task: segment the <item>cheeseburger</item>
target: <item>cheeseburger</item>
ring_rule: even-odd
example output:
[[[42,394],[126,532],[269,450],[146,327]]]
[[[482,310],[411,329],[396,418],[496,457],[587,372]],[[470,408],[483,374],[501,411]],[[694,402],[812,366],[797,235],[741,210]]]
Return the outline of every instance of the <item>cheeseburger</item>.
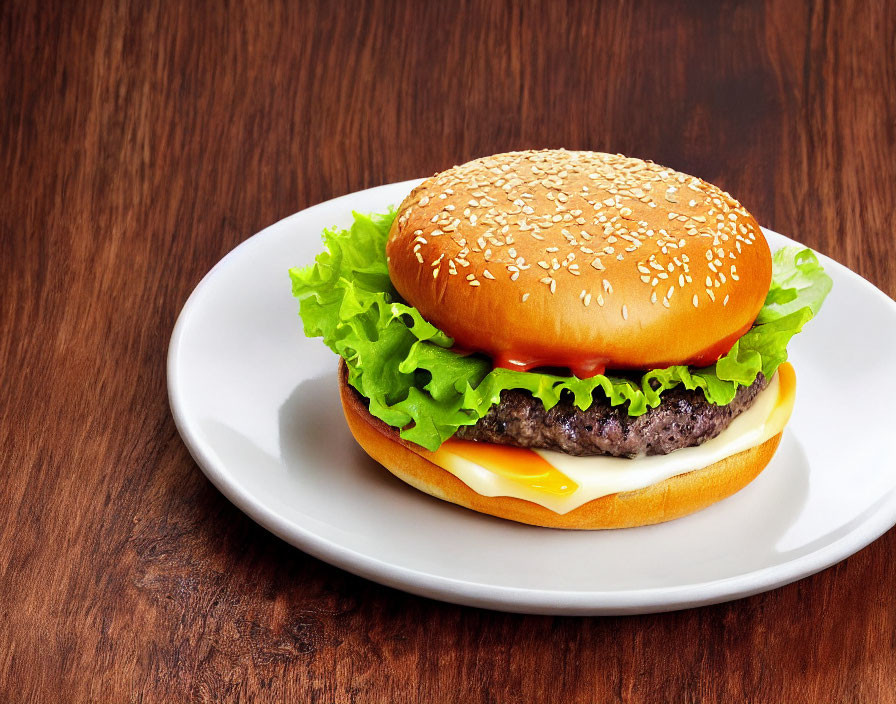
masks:
[[[422,182],[392,213],[355,217],[351,228],[325,231],[325,250],[310,267],[290,271],[306,334],[320,337],[340,356],[339,385],[348,428],[367,453],[400,479],[423,492],[480,512],[533,525],[581,529],[619,528],[657,523],[695,512],[742,489],[764,469],[775,452],[795,401],[795,373],[787,361],[786,344],[818,310],[831,285],[812,251],[791,246],[772,254],[755,218],[729,194],[702,180],[644,160],[593,152],[546,150],[498,154],[453,167]]]

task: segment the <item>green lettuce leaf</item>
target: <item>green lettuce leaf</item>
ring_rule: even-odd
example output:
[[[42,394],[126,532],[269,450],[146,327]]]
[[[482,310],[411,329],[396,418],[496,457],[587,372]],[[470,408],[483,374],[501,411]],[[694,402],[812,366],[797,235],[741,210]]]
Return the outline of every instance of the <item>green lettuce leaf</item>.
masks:
[[[452,339],[422,318],[418,310],[401,302],[390,281],[385,255],[385,242],[395,213],[384,214],[364,215],[355,213],[351,229],[330,228],[323,233],[325,249],[309,267],[291,269],[292,291],[297,298],[306,336],[319,337],[347,362],[350,384],[369,400],[370,414],[401,430],[401,437],[433,451],[463,425],[475,424],[497,402],[503,389],[526,389],[549,409],[557,404],[563,394],[570,394],[580,409],[589,407],[596,393],[603,394],[614,405],[625,405],[629,415],[637,416],[658,405],[664,391],[680,384],[689,389],[701,389],[710,403],[729,404],[740,385],[751,385],[760,371],[769,378],[787,357],[786,344],[818,311],[832,284],[812,251],[794,246],[778,250],[773,257],[773,280],[765,304],[751,329],[716,364],[698,369],[681,366],[650,370],[635,380],[609,374],[587,378],[493,368],[487,359],[477,356],[460,356],[451,350]]]

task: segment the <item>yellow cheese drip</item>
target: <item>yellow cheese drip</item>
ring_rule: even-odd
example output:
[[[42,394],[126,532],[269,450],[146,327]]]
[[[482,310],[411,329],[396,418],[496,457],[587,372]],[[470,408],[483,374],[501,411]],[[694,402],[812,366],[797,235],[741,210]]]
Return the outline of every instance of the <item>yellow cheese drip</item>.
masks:
[[[450,469],[455,457],[471,462],[493,473],[539,491],[560,496],[565,496],[573,493],[578,489],[578,485],[536,453],[529,449],[486,443],[449,439],[434,453],[432,461],[438,465]]]

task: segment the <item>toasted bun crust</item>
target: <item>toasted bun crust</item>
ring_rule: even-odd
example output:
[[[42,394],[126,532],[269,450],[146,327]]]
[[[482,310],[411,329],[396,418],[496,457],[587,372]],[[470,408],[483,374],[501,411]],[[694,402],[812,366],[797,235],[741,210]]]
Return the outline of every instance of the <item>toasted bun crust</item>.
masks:
[[[475,492],[453,475],[425,458],[426,450],[401,439],[395,430],[370,414],[355,390],[348,385],[345,364],[340,360],[340,392],[344,413],[352,434],[365,451],[397,477],[412,486],[435,497],[483,513],[527,524],[556,528],[589,530],[632,527],[669,521],[700,510],[737,492],[751,482],[769,463],[781,439],[780,433],[759,446],[734,455],[702,469],[674,477],[640,490],[614,494],[593,500],[565,514],[558,514],[535,503],[512,497],[486,497]]]
[[[489,354],[498,366],[527,369],[536,366],[566,366],[583,378],[608,368],[654,368],[677,364],[706,365],[718,359],[749,328],[764,302],[771,281],[771,256],[757,222],[735,199],[711,184],[650,162],[602,153],[549,150],[499,154],[454,167],[425,180],[401,205],[387,242],[390,276],[399,293],[462,348]]]

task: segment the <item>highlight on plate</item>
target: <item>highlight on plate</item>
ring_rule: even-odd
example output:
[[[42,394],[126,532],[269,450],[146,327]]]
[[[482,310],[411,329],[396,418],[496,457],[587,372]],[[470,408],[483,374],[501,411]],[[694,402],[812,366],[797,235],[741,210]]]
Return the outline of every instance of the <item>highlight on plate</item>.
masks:
[[[832,284],[812,250],[790,246],[772,254],[756,220],[729,194],[702,180],[644,160],[595,152],[544,150],[506,153],[478,159],[434,175],[412,191],[394,212],[355,216],[350,229],[329,228],[323,234],[325,249],[310,266],[289,270],[306,335],[321,338],[339,356],[340,394],[349,428],[366,452],[399,478],[421,491],[480,512],[533,525],[581,529],[620,528],[663,522],[697,511],[742,489],[766,467],[777,447],[796,398],[795,372],[787,362],[787,344],[819,310]]]

